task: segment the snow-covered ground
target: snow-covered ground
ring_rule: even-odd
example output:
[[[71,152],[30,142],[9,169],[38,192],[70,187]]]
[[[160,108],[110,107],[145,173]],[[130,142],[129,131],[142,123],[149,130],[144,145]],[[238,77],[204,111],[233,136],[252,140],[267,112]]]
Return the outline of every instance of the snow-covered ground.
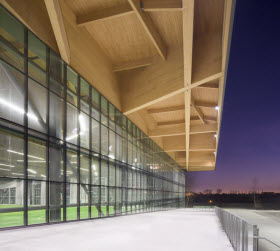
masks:
[[[53,251],[57,250],[72,251],[96,250],[101,251],[174,251],[234,251],[227,237],[220,227],[219,221],[214,212],[192,212],[185,209],[178,210],[174,210],[150,213],[110,218],[91,221],[87,221],[45,226],[7,231],[0,232],[0,250],[11,251],[33,251],[44,250]]]

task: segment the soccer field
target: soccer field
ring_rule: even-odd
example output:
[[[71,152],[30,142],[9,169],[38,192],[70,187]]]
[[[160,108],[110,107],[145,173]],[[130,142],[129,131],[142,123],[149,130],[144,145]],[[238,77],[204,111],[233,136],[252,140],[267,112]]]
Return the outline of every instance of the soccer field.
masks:
[[[19,212],[0,213],[0,228],[6,227],[19,226],[23,225],[24,224],[23,219],[23,211]],[[44,223],[46,223],[46,211],[47,210],[44,209],[40,210],[29,210],[28,213],[28,225]],[[66,220],[69,221],[73,220],[77,220],[77,207],[69,207],[67,208],[66,209]],[[88,219],[89,217],[88,207],[86,206],[81,206],[80,209],[80,219]],[[91,208],[91,218],[98,218],[99,216],[97,208],[93,205]],[[17,205],[0,205],[0,209],[3,208],[7,208],[20,207]],[[113,206],[109,206],[109,215],[114,215],[115,211]],[[105,217],[107,214],[106,206],[101,206],[101,210]],[[61,209],[61,221],[63,221],[63,209]]]

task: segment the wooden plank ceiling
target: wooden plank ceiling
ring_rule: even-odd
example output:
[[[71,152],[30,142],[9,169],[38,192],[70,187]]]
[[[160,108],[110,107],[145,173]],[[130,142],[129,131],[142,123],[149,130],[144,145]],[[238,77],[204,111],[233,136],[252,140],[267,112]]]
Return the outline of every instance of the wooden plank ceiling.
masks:
[[[190,171],[214,170],[215,166],[224,91],[224,77],[228,49],[230,22],[232,11],[232,0],[88,0],[45,0],[47,8],[40,4],[43,0],[36,1],[37,17],[41,12],[44,17],[46,11],[51,19],[51,23],[61,56],[66,55],[64,59],[85,76],[94,86],[158,144],[184,168]],[[44,40],[45,34],[40,34],[39,19],[36,25],[32,27],[27,7],[23,8],[24,3],[20,4],[14,0],[6,1],[0,1],[11,10]],[[91,37],[93,49],[84,48],[80,53],[79,48],[83,47],[83,42],[87,40],[87,47],[90,47],[90,40],[87,36]],[[96,47],[99,47],[98,58],[94,60]],[[46,22],[42,26],[45,30],[50,24]],[[102,67],[98,71],[94,70],[99,63]],[[25,0],[31,4],[26,4],[31,8],[32,0]],[[86,73],[85,67],[89,68]],[[80,57],[75,55],[81,53]]]

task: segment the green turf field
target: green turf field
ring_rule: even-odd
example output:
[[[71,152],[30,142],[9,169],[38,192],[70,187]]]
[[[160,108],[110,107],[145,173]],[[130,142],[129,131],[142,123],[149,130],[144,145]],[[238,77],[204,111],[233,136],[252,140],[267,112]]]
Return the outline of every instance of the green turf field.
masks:
[[[0,213],[0,228],[6,227],[19,226],[23,225],[24,224],[23,219],[23,210],[22,212]],[[29,210],[28,213],[28,224],[30,225],[35,224],[46,223],[46,213],[44,209],[42,210]],[[70,208],[66,208],[66,220],[68,221],[73,220],[77,220],[77,207],[68,207]],[[89,208],[87,206],[83,206],[81,207],[80,208],[80,219],[88,219],[89,217],[89,211],[88,213]],[[92,205],[91,210],[91,218],[95,218],[99,217],[98,211],[96,207]],[[0,208],[9,208],[18,207],[20,206],[14,205],[0,205]],[[106,215],[107,217],[107,210],[106,206],[101,206],[101,210],[105,217]],[[115,211],[113,206],[109,206],[109,215],[114,215]],[[61,209],[61,221],[63,221],[63,209]]]
[[[24,216],[23,211],[19,212],[0,213],[0,228],[7,227],[20,226],[24,224],[23,220]],[[38,210],[32,210],[32,206],[29,206],[28,215],[28,224],[31,225],[35,224],[46,223],[46,209]],[[116,214],[114,206],[109,206],[108,209],[109,213],[106,206],[101,206],[101,210],[104,215],[99,215],[97,208],[93,205],[91,208],[91,218],[96,218],[101,217],[112,216]],[[66,220],[69,221],[78,219],[77,214],[77,207],[66,207]],[[127,208],[123,206],[118,214],[129,214],[134,213],[139,211],[140,207],[139,205],[135,206],[127,206]],[[89,219],[89,208],[86,206],[80,206],[80,219]],[[23,206],[13,205],[0,205],[0,209],[3,208],[16,208],[14,207],[21,208],[23,210]],[[61,209],[61,221],[63,221],[63,209]]]

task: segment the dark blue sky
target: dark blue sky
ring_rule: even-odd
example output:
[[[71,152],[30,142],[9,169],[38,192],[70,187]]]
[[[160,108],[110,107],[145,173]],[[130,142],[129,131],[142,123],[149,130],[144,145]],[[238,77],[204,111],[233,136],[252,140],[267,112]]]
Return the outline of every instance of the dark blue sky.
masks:
[[[280,192],[280,1],[274,0],[237,0],[233,30],[229,64],[221,130],[221,134],[217,158],[216,170],[211,172],[202,172],[192,173],[195,191],[202,191],[207,188],[215,190],[221,187],[224,191],[235,190],[249,190],[252,186],[252,180],[257,177],[259,190]]]

